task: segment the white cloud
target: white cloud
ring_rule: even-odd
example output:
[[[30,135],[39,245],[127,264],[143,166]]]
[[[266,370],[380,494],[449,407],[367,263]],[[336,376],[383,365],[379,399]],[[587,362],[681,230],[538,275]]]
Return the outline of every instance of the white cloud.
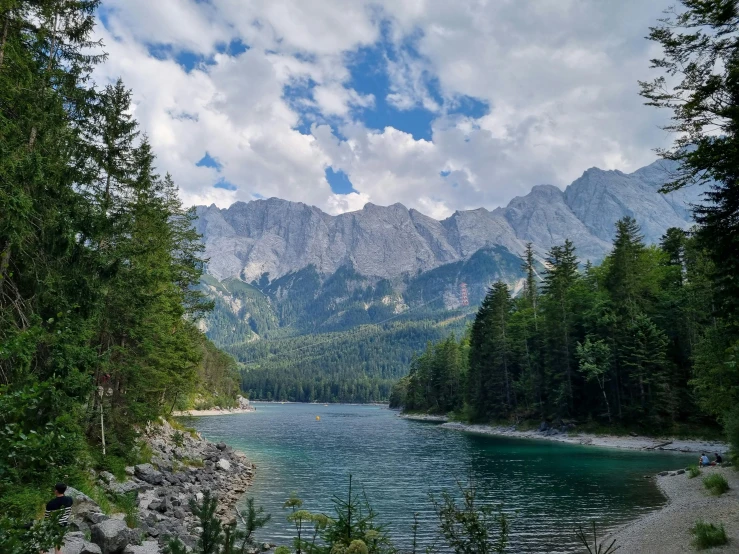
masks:
[[[100,82],[121,77],[134,91],[135,113],[159,156],[158,168],[172,172],[187,203],[228,203],[271,195],[306,202],[335,213],[358,209],[368,200],[378,204],[402,203],[438,218],[458,209],[501,205],[540,182],[564,186],[590,166],[632,170],[653,160],[651,149],[670,140],[657,128],[664,115],[642,105],[635,80],[649,77],[648,60],[655,48],[642,38],[669,1],[604,3],[581,0],[500,1],[386,0],[347,2],[340,0],[209,0],[103,0],[108,29],[98,28],[111,57],[96,73]],[[384,64],[390,86],[383,100],[401,111],[422,106],[436,117],[431,140],[418,140],[390,124],[379,131],[366,128],[355,108],[372,109],[381,99],[352,89],[348,64],[357,49],[374,44],[386,39]],[[172,60],[154,58],[146,47],[164,43],[174,52],[189,51],[209,61],[188,72]],[[323,172],[329,166],[345,171],[357,192],[347,195],[333,194]],[[490,105],[489,113],[477,119],[451,113],[465,94]],[[223,45],[237,38],[251,48],[237,56],[222,53]],[[218,159],[222,170],[194,166],[206,151]],[[316,121],[309,135],[297,131],[303,109]],[[222,178],[238,188],[235,192],[213,187]],[[305,90],[297,99],[285,95],[287,85]],[[336,134],[325,122],[339,126]]]

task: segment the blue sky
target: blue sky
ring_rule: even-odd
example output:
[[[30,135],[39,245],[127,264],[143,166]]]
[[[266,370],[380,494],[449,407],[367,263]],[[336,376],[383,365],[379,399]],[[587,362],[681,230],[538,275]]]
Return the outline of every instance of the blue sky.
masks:
[[[494,208],[544,182],[563,188],[590,166],[631,171],[654,160],[653,150],[670,140],[659,128],[666,116],[641,104],[636,80],[650,78],[649,61],[656,50],[643,38],[669,1],[598,3],[587,0],[541,0],[536,2],[416,0],[396,1],[286,0],[103,0],[98,31],[110,57],[95,76],[101,83],[121,77],[134,92],[134,113],[156,150],[160,169],[172,172],[188,204],[215,203],[224,207],[233,202],[275,196],[313,204],[332,213],[360,209],[367,202],[382,204],[402,203],[435,217],[478,206]]]

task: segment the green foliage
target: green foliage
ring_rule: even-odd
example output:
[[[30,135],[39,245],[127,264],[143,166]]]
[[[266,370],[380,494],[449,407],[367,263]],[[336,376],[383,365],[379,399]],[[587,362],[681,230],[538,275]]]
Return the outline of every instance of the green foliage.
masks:
[[[616,540],[614,539],[611,543],[606,545],[605,543],[598,544],[596,528],[596,524],[594,520],[592,523],[592,546],[589,537],[585,532],[581,525],[576,532],[576,535],[581,544],[586,548],[588,554],[611,554],[620,549],[620,546],[616,546]]]
[[[702,474],[701,473],[701,472],[697,465],[689,465],[687,469],[688,478],[695,478]]]
[[[452,337],[430,345],[411,362],[409,374],[397,383],[391,394],[393,406],[416,412],[453,413],[467,420],[531,422],[552,421],[557,425],[576,420],[579,428],[637,430],[645,433],[686,429],[710,430],[717,420],[738,402],[736,389],[715,387],[716,382],[732,382],[735,373],[725,329],[711,315],[711,286],[703,248],[694,237],[675,229],[667,232],[660,247],[645,247],[636,221],[628,217],[617,223],[614,249],[599,267],[580,265],[571,241],[551,249],[542,282],[538,282],[531,255],[522,262],[527,284],[522,294],[512,299],[505,283],[492,285],[466,335],[458,342]]]
[[[232,403],[238,389],[233,360],[217,352],[193,323],[210,305],[197,289],[203,269],[202,244],[193,227],[194,213],[182,206],[172,178],[155,173],[155,157],[146,137],[140,137],[131,108],[131,94],[120,81],[97,90],[91,78],[95,65],[106,58],[93,38],[99,0],[11,1],[0,6],[0,194],[0,453],[0,506],[12,508],[23,517],[38,508],[30,499],[46,495],[56,481],[84,484],[84,470],[91,465],[111,470],[120,478],[125,462],[135,462],[148,454],[135,447],[139,430],[191,396],[206,378],[218,384],[214,394]],[[18,500],[29,495],[25,507]]]
[[[247,499],[246,513],[238,510],[236,514],[242,525],[242,529],[237,528],[236,524],[223,524],[216,514],[218,499],[211,495],[210,491],[205,491],[203,499],[199,504],[194,499],[189,503],[193,513],[198,519],[200,530],[197,546],[196,554],[243,554],[254,551],[255,542],[254,537],[254,532],[263,527],[272,517],[268,514],[264,514],[263,507],[255,508],[253,497]],[[166,554],[182,554],[189,552],[179,539],[175,538],[169,538],[164,550]]]
[[[134,528],[138,526],[139,521],[138,514],[138,501],[136,492],[134,491],[124,494],[115,495],[114,500],[117,507],[122,511],[125,516],[125,522],[129,528]]]
[[[508,545],[510,524],[506,515],[501,509],[488,505],[479,505],[476,490],[473,486],[468,486],[458,483],[461,496],[461,506],[451,494],[446,491],[442,493],[440,498],[429,495],[439,521],[439,532],[444,541],[454,552],[462,554],[482,554],[503,553]]]
[[[15,518],[0,517],[0,551],[4,554],[36,554],[49,551],[62,544],[68,527],[59,525],[58,520],[61,514],[57,513],[50,517],[30,524]]]
[[[485,285],[492,279],[515,279],[521,275],[519,259],[502,246],[479,250],[467,260],[445,265],[417,276],[409,276],[402,285],[384,280],[374,282],[359,274],[350,266],[343,267],[330,277],[324,277],[312,266],[271,281],[267,275],[249,285],[233,278],[219,282],[211,277],[203,281],[203,288],[215,301],[216,308],[205,320],[208,336],[237,359],[243,368],[242,387],[251,399],[314,402],[371,402],[388,400],[393,382],[401,376],[414,351],[422,349],[427,342],[441,339],[450,331],[461,334],[467,323],[469,308],[449,310],[445,306],[449,293],[458,294],[461,283],[467,283],[471,302],[485,295]]]
[[[727,479],[722,475],[718,473],[714,473],[703,478],[703,483],[706,489],[712,494],[717,496],[728,492],[729,486]]]
[[[700,550],[717,546],[721,546],[727,544],[728,540],[723,524],[715,525],[716,524],[698,521],[691,530],[693,537],[693,544]]]
[[[184,446],[185,442],[185,438],[184,434],[180,431],[179,430],[175,430],[172,435],[172,441],[175,446],[180,448]]]
[[[242,389],[247,392],[250,399],[263,400],[316,402],[380,402],[389,399],[392,386],[411,361],[414,351],[431,341],[443,339],[450,331],[463,331],[465,323],[464,317],[451,317],[446,316],[416,321],[395,321],[382,325],[366,325],[351,330],[275,339],[228,347],[228,351],[245,363],[242,373]]]
[[[640,83],[642,96],[653,106],[669,110],[673,114],[666,129],[676,136],[673,146],[660,152],[672,171],[673,179],[663,189],[670,191],[698,183],[706,185],[702,200],[693,208],[697,226],[696,237],[704,252],[707,281],[710,285],[710,302],[705,311],[713,317],[712,329],[707,330],[695,353],[695,385],[702,408],[722,419],[734,449],[739,448],[734,412],[739,396],[739,375],[736,364],[736,346],[739,339],[739,207],[739,114],[737,108],[739,93],[739,44],[731,39],[739,30],[739,4],[723,0],[681,0],[680,4],[650,30],[649,38],[662,48],[663,56],[652,61],[652,66],[661,73],[654,80]]]

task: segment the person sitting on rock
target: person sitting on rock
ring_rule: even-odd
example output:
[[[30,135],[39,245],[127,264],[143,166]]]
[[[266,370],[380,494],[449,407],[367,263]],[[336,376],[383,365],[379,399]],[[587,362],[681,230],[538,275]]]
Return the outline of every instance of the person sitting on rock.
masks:
[[[722,464],[722,461],[723,463],[722,457],[717,451],[715,454],[715,465]]]
[[[63,509],[58,521],[59,525],[64,527],[68,526],[71,515],[71,511],[73,503],[73,498],[64,495],[68,487],[63,483],[57,483],[54,488],[55,499],[54,498],[46,504],[45,518],[51,517],[53,513]],[[61,554],[61,545],[57,545],[55,548],[55,554]]]
[[[705,453],[702,453],[700,458],[699,465],[701,467],[706,467],[711,465],[711,464],[708,457]]]

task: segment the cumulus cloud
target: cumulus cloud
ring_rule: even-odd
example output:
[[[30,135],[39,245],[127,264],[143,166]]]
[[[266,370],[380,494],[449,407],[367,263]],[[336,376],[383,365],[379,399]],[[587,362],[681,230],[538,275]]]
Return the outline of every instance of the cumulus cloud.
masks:
[[[542,0],[534,2],[462,0],[452,3],[442,0],[365,0],[348,3],[341,0],[254,0],[246,3],[239,0],[104,0],[98,31],[111,57],[96,72],[100,84],[121,77],[134,92],[135,115],[157,151],[159,169],[173,173],[187,204],[214,203],[224,207],[235,201],[274,196],[310,203],[333,213],[359,209],[367,202],[389,205],[398,201],[434,217],[445,217],[455,210],[502,205],[541,182],[565,186],[590,166],[631,171],[653,160],[652,149],[670,140],[659,128],[665,116],[641,104],[635,80],[649,77],[648,61],[655,48],[642,38],[670,0],[598,3],[587,0]],[[364,74],[355,64],[357,52],[377,51],[383,79]],[[356,193],[334,194],[324,174],[328,166],[346,173]],[[423,139],[411,131],[420,112],[431,127]],[[206,152],[219,161],[219,168],[195,167]],[[371,91],[357,84],[357,78],[384,85]],[[465,99],[473,99],[488,111],[466,110]]]

